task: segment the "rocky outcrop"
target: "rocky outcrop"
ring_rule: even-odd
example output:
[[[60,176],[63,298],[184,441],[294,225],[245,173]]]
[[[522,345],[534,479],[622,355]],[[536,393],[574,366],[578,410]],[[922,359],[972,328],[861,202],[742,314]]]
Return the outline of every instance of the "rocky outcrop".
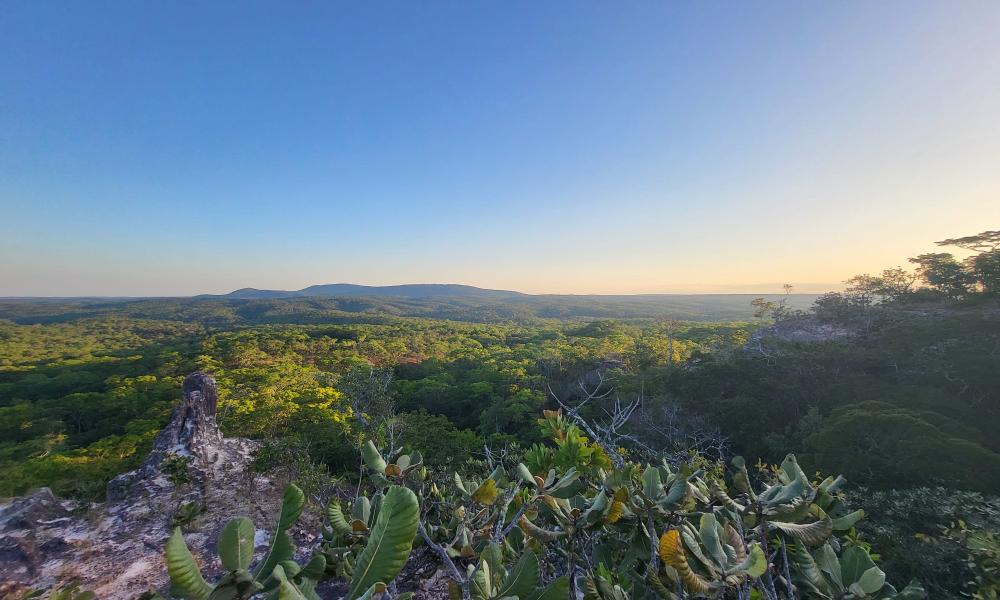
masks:
[[[188,544],[207,570],[219,569],[213,546],[221,527],[231,518],[242,515],[250,517],[259,528],[257,538],[261,549],[267,544],[269,528],[280,503],[282,485],[247,469],[258,442],[240,438],[223,438],[215,421],[217,394],[214,378],[201,372],[191,374],[183,383],[183,397],[167,426],[159,433],[149,456],[140,467],[109,482],[107,503],[89,505],[56,498],[48,489],[42,489],[0,507],[0,598],[16,589],[43,588],[75,581],[104,599],[135,598],[151,588],[166,592],[167,579],[162,557],[163,548],[179,514],[202,512],[186,527]],[[302,529],[291,532],[305,552],[311,550],[318,527],[303,523]]]
[[[110,502],[121,501],[134,493],[133,487],[136,483],[145,482],[146,486],[139,485],[139,492],[148,492],[148,484],[157,480],[163,461],[169,457],[178,457],[189,460],[192,480],[203,485],[220,467],[226,467],[235,461],[240,462],[242,457],[252,450],[253,443],[244,439],[224,439],[216,423],[217,392],[215,379],[206,373],[194,372],[184,380],[182,402],[174,409],[170,423],[156,436],[152,451],[141,467],[133,471],[118,476],[108,483],[107,497]]]
[[[785,319],[767,327],[757,330],[751,337],[751,344],[756,345],[762,340],[769,338],[802,343],[815,343],[847,338],[857,334],[856,330],[843,325],[822,322],[811,316],[802,316]]]

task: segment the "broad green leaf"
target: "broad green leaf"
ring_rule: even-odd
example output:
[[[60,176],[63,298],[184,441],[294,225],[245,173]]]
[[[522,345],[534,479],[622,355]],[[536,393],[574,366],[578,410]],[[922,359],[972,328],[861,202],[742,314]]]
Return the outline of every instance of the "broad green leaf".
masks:
[[[843,593],[845,587],[843,581],[840,561],[830,543],[826,543],[818,548],[814,556],[817,565],[826,576],[828,581],[831,582],[836,592]]]
[[[273,569],[283,561],[292,559],[295,551],[295,547],[291,539],[284,531],[275,533],[267,553],[264,559],[257,568],[254,574],[257,581],[263,583],[268,581],[267,589],[273,589],[274,584],[273,580],[269,582]]]
[[[529,597],[528,600],[566,600],[569,596],[569,582],[568,577],[564,575],[552,581],[543,589],[537,591],[534,595]]]
[[[494,480],[494,481],[502,484],[507,480],[507,476],[506,471],[501,464],[497,464],[497,465],[491,473],[489,478]]]
[[[557,481],[555,470],[550,470],[547,478],[542,486],[545,490],[545,493],[555,498],[566,499],[573,497],[583,490],[585,486],[579,479],[580,475],[574,467],[570,467]]]
[[[327,511],[327,515],[334,532],[341,536],[348,536],[352,534],[353,530],[350,524],[347,520],[342,507],[337,499],[333,499],[328,506]]]
[[[648,498],[655,501],[662,493],[662,488],[659,469],[651,465],[645,469],[642,476],[643,484],[643,494]]]
[[[491,587],[497,582],[493,581],[501,576],[504,568],[503,559],[503,554],[502,550],[498,544],[494,542],[490,542],[480,553],[480,558],[489,565],[491,577],[490,583]]]
[[[800,467],[794,454],[788,454],[783,461],[780,468],[790,482],[798,480],[803,482],[807,485],[809,485],[809,478]]]
[[[686,499],[688,490],[688,485],[686,479],[678,476],[670,487],[668,492],[659,504],[668,510],[674,508]]]
[[[246,516],[231,520],[222,530],[218,542],[218,552],[223,565],[227,571],[245,570],[249,568],[253,553],[255,529],[252,522]]]
[[[701,545],[698,541],[698,536],[693,528],[685,524],[682,528],[680,535],[683,545],[687,547],[689,552],[698,560],[713,577],[718,575],[721,567],[706,555]]]
[[[814,559],[804,544],[796,543],[792,549],[790,561],[794,564],[796,570],[807,585],[821,597],[825,598],[830,596],[830,590],[828,582],[826,581]]]
[[[481,560],[477,570],[471,565],[469,565],[470,575],[474,569],[476,574],[470,578],[469,584],[470,594],[473,600],[487,600],[492,597],[491,590],[491,571],[488,561]]]
[[[453,477],[456,486],[463,495],[467,497],[471,496],[471,494],[466,487],[460,475],[456,472]]]
[[[293,560],[286,560],[278,564],[281,566],[286,577],[294,579],[301,571],[301,566]]]
[[[289,581],[283,569],[280,565],[276,565],[272,572],[274,577],[278,582],[278,592],[277,594],[278,600],[306,600],[305,598],[292,582]]]
[[[387,464],[371,440],[369,440],[362,448],[362,454],[363,460],[366,466],[377,474],[384,474]]]
[[[808,545],[813,546],[818,545],[826,541],[832,533],[833,529],[832,522],[829,516],[821,512],[821,518],[811,523],[788,523],[776,521],[769,522],[769,525],[782,531],[790,535],[796,539]]]
[[[832,520],[832,528],[836,531],[844,531],[848,530],[852,527],[865,516],[864,511],[860,509]]]
[[[177,590],[183,593],[184,597],[190,600],[206,600],[211,593],[213,588],[204,579],[194,558],[187,547],[179,527],[177,527],[167,542],[165,552],[168,573],[171,581]]]
[[[417,529],[419,508],[416,496],[407,488],[393,485],[389,487],[383,500],[366,546],[355,562],[354,573],[346,600],[354,600],[376,583],[392,581],[408,559]]]
[[[315,591],[317,583],[314,579],[303,579],[298,586],[298,589],[307,600],[322,600]]]
[[[864,549],[857,546],[848,546],[842,553],[840,559],[842,574],[842,578],[844,585],[848,587],[853,583],[857,582],[867,570],[875,566],[874,562],[869,555]]]
[[[274,567],[283,561],[292,559],[295,549],[291,539],[285,532],[300,516],[305,504],[305,496],[301,489],[291,483],[284,489],[283,500],[276,527],[269,549],[263,560],[254,573],[257,582],[266,582],[270,577]],[[271,582],[268,586],[269,590],[275,583]]]
[[[519,598],[526,598],[534,591],[538,584],[539,572],[537,556],[532,551],[526,551],[512,568],[498,588],[497,595],[501,597],[508,596],[515,596]]]
[[[516,470],[519,477],[524,483],[530,486],[534,487],[537,485],[535,481],[533,476],[528,468],[522,463],[518,463]]]
[[[299,574],[300,578],[306,578],[318,581],[324,577],[327,562],[325,556],[320,553],[315,553]]]
[[[370,521],[372,509],[372,502],[365,496],[360,496],[353,502],[352,509],[352,516],[355,521],[359,521],[366,526],[367,526]]]
[[[299,487],[293,484],[289,484],[285,489],[283,495],[283,499],[277,526],[277,530],[284,531],[288,529],[299,517],[305,505],[305,495]]]
[[[749,546],[749,552],[745,560],[736,567],[735,571],[740,572],[745,572],[752,577],[760,577],[767,570],[767,560],[759,544],[754,543]]]
[[[885,573],[877,567],[871,567],[863,573],[861,577],[852,587],[857,586],[867,595],[871,595],[881,589],[885,583]]]
[[[609,506],[609,500],[604,490],[600,490],[591,502],[589,507],[584,511],[581,517],[582,523],[591,524],[595,522],[602,516]]]
[[[706,513],[701,516],[699,535],[710,557],[713,559],[720,569],[724,569],[728,561],[725,553],[722,548],[718,533],[718,525],[714,513]]]
[[[560,499],[568,499],[577,495],[585,489],[585,485],[576,475],[564,483],[562,480],[554,485],[551,489],[547,490],[548,495]]]

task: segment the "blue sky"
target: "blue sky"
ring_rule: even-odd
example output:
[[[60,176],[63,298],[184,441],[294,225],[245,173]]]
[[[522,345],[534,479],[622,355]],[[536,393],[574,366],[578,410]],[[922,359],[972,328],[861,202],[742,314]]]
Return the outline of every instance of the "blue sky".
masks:
[[[317,283],[450,282],[535,292],[601,293],[778,290],[785,280],[805,291],[827,288],[853,274],[902,264],[907,256],[934,249],[932,241],[1000,226],[1000,2],[793,2],[744,3],[474,2],[383,3],[7,2],[0,7],[0,295],[177,295],[226,291],[243,286],[294,289]]]

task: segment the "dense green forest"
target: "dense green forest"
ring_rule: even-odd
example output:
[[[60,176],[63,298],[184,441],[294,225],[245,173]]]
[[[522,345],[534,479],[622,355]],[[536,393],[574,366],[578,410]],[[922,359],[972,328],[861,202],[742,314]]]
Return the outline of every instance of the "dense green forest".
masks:
[[[920,576],[939,598],[965,587],[979,568],[974,555],[957,551],[965,542],[960,526],[988,530],[1000,526],[1000,317],[998,232],[944,241],[973,251],[968,261],[940,254],[916,256],[914,274],[898,268],[852,278],[843,292],[824,295],[807,311],[780,297],[747,301],[744,321],[687,320],[634,312],[617,319],[554,315],[517,306],[494,308],[463,320],[440,317],[478,309],[464,300],[423,300],[420,308],[438,317],[402,315],[399,299],[150,300],[132,301],[6,301],[0,313],[0,496],[18,495],[36,486],[50,486],[57,494],[100,500],[108,478],[137,465],[168,418],[184,376],[197,369],[211,373],[219,381],[219,423],[226,435],[266,439],[257,459],[263,467],[294,467],[303,479],[341,476],[355,467],[364,432],[357,426],[360,399],[375,397],[386,418],[382,441],[421,451],[427,467],[452,470],[485,458],[486,449],[536,459],[548,435],[538,422],[543,410],[578,408],[581,416],[599,423],[609,398],[635,408],[615,439],[623,455],[639,460],[684,460],[693,449],[706,459],[727,461],[737,454],[764,469],[794,451],[805,472],[840,473],[867,491],[857,496],[872,518],[858,533],[876,542],[900,577]],[[912,520],[914,497],[927,499],[925,520]],[[918,535],[927,540],[919,559],[905,549]]]

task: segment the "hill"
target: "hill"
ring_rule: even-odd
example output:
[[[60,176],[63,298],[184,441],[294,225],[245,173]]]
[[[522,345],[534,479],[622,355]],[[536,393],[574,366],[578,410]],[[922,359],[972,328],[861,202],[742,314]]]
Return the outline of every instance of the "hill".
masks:
[[[291,291],[281,290],[263,290],[252,288],[243,288],[220,296],[214,295],[203,295],[198,297],[222,297],[232,299],[268,299],[298,297],[353,297],[366,296],[416,298],[432,298],[455,297],[492,299],[520,297],[526,295],[515,291],[487,289],[467,285],[451,284],[415,284],[380,286],[372,286],[344,283],[314,285],[298,290]]]

